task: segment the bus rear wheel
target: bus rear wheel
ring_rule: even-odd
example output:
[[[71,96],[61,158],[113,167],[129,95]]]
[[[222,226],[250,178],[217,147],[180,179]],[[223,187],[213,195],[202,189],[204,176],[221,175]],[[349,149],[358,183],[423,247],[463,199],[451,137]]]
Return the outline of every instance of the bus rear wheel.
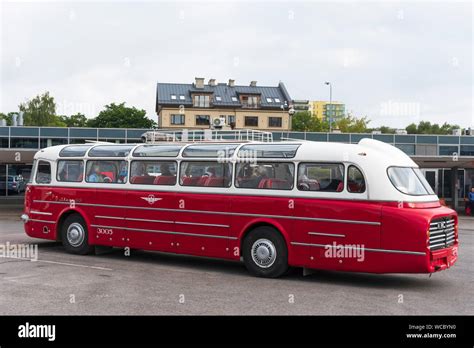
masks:
[[[277,230],[268,226],[261,226],[251,231],[246,237],[243,242],[243,256],[245,265],[249,272],[254,275],[259,277],[276,278],[286,273],[288,269],[288,253],[285,240]]]
[[[61,237],[62,243],[64,247],[67,252],[75,254],[84,255],[92,253],[94,249],[92,245],[91,247],[88,242],[88,232],[86,224],[84,220],[79,214],[74,214],[67,217],[63,223],[61,227]]]

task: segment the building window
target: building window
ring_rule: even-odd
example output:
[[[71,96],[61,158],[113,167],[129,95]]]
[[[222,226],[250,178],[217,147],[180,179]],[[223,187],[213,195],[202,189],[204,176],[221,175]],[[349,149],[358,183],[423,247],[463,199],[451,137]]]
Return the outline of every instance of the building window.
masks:
[[[10,143],[10,147],[13,148],[30,148],[37,149],[39,145],[38,138],[11,138]]]
[[[252,108],[256,108],[258,107],[259,99],[257,96],[247,96],[243,95],[245,96],[241,96],[241,102],[243,107]]]
[[[208,115],[196,115],[195,117],[195,121],[196,125],[202,125],[209,126],[210,124],[210,116]]]
[[[172,94],[171,97],[172,100],[176,100],[176,95]]]
[[[219,96],[214,97],[216,98],[216,101],[220,101],[223,99]]]
[[[184,95],[180,95],[179,99],[181,100],[185,100],[185,96]]]
[[[177,114],[174,114],[170,115],[170,124],[175,125],[184,125],[185,123],[185,115]]]
[[[267,103],[272,103],[272,98],[266,98]]]
[[[282,127],[282,118],[280,117],[269,117],[268,120],[268,127]]]
[[[228,115],[227,119],[227,123],[228,125],[233,124],[237,123],[236,122],[236,116],[234,115]]]
[[[208,95],[194,95],[194,107],[209,107],[210,105],[210,96]]]
[[[276,103],[280,103],[280,99],[278,98],[276,98],[274,99]]]
[[[233,102],[237,102],[238,101],[237,97],[233,96],[232,99]]]
[[[250,127],[258,127],[258,116],[245,116],[245,126]]]

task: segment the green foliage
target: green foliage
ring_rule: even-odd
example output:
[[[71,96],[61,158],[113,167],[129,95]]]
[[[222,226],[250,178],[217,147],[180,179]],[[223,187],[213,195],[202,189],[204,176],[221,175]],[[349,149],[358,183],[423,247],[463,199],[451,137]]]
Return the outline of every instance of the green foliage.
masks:
[[[317,118],[313,117],[313,115],[308,111],[299,111],[301,112],[296,112],[292,117],[292,130],[295,131],[303,131],[301,132],[308,131],[313,131],[316,127],[316,122]]]
[[[67,127],[84,127],[88,126],[88,120],[85,115],[81,113],[77,113],[77,114],[69,116],[59,116],[59,118],[66,126]]]
[[[26,102],[19,105],[19,109],[24,112],[24,126],[57,126],[60,122],[56,115],[56,105],[53,97],[49,95],[49,92],[45,92],[44,94],[34,97]]]
[[[12,120],[10,116],[11,113],[10,113],[7,115],[3,113],[0,113],[0,120],[2,119],[6,120],[6,124],[7,126],[11,126],[12,124]]]
[[[371,121],[366,117],[358,118],[348,115],[337,119],[334,123],[333,128],[338,128],[341,132],[346,133],[364,133],[368,132],[368,123]]]
[[[386,126],[383,126],[379,127],[379,129],[380,130],[382,134],[395,134],[396,130],[397,129]]]
[[[151,128],[156,125],[154,121],[146,117],[146,110],[140,110],[134,107],[126,107],[124,103],[119,104],[111,103],[110,105],[106,105],[104,110],[102,110],[96,118],[89,121],[87,126],[101,128]]]
[[[410,124],[406,128],[408,134],[436,134],[443,135],[452,134],[453,130],[460,128],[458,125],[451,125],[446,122],[441,126],[437,124],[432,124],[428,121],[420,121],[418,125],[414,123]]]

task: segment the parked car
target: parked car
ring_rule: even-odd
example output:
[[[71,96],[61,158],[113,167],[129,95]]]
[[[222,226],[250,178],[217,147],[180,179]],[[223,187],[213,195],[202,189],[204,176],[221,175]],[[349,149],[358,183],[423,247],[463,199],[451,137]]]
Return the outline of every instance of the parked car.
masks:
[[[26,186],[25,182],[21,176],[17,176],[9,175],[6,177],[7,176],[1,176],[0,179],[0,190],[4,191],[6,184],[7,179],[8,177],[8,192],[16,193],[18,194],[25,191]]]

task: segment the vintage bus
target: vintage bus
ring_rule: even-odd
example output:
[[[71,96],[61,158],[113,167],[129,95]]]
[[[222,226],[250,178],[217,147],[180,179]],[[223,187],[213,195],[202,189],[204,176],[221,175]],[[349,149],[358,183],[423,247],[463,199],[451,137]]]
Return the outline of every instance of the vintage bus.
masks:
[[[363,139],[357,144],[284,141],[280,142],[214,142],[135,144],[110,144],[102,143],[54,146],[41,150],[36,154],[32,176],[26,190],[23,218],[26,233],[32,237],[61,241],[66,251],[77,254],[89,254],[98,246],[129,248],[243,261],[252,274],[265,277],[277,277],[283,275],[289,267],[379,273],[431,273],[449,268],[456,262],[458,246],[458,217],[454,211],[442,205],[416,165],[407,155],[393,146],[371,139]]]

